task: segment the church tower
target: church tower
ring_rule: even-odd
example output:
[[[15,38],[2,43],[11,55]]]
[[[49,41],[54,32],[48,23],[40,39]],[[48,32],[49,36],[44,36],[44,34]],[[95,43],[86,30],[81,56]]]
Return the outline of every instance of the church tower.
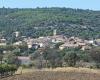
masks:
[[[53,36],[56,36],[57,35],[57,31],[56,28],[53,32]]]
[[[15,32],[14,32],[16,37],[18,37],[20,34],[21,33],[17,31]]]

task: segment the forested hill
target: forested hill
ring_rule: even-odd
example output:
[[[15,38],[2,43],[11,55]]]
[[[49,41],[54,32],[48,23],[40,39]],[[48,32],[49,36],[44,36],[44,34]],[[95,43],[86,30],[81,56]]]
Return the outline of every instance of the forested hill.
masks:
[[[43,36],[52,35],[52,33],[53,29],[57,29],[57,33],[60,34],[62,34],[68,36],[76,36],[87,39],[96,38],[100,38],[100,11],[84,10],[79,9],[63,8],[45,8],[27,9],[19,9],[1,8],[0,11],[0,34],[7,37],[11,35],[13,31],[20,31],[23,36],[30,36],[34,37]]]

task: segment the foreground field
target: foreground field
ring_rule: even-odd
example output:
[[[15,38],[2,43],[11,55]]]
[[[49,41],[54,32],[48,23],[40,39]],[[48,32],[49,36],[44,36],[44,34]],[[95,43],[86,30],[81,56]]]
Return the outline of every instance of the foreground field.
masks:
[[[95,70],[83,69],[70,68],[69,67],[67,71],[67,69],[62,69],[48,70],[35,71],[28,73],[24,73],[21,75],[17,75],[10,77],[2,79],[0,80],[100,80],[100,75],[99,71]]]

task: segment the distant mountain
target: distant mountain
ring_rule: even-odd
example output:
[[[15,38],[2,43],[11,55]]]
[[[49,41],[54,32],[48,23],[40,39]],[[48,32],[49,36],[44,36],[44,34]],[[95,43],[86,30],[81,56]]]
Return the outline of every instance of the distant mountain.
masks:
[[[27,9],[20,9],[14,8],[16,9],[5,8],[1,8],[0,11],[0,31],[1,35],[5,36],[6,37],[10,37],[12,33],[12,32],[16,31],[20,31],[23,36],[29,36],[34,37],[43,36],[52,35],[52,33],[53,29],[57,29],[57,34],[62,34],[69,37],[72,36],[77,36],[81,38],[87,39],[96,38],[100,38],[100,11],[84,10],[79,9],[63,8],[45,8]]]

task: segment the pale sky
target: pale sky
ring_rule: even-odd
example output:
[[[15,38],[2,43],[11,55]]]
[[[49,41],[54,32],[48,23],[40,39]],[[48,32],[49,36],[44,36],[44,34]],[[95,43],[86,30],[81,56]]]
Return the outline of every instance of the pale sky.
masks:
[[[100,0],[0,0],[0,7],[4,7],[2,6],[13,8],[29,8],[44,7],[60,7],[73,8],[88,9],[96,10],[100,10]]]

